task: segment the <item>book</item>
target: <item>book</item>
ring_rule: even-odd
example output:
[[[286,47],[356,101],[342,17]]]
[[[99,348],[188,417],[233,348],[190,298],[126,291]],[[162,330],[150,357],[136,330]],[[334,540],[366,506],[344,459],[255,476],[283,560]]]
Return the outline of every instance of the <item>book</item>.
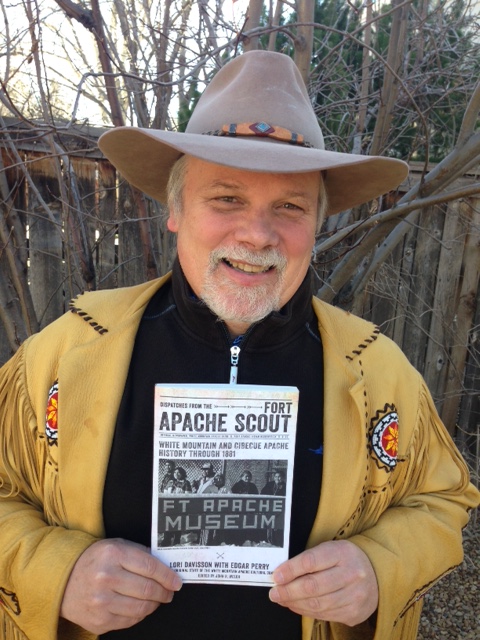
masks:
[[[297,388],[256,385],[196,384],[192,385],[155,385],[154,459],[152,519],[152,553],[179,574],[185,582],[254,585],[271,586],[273,570],[288,557],[295,443],[299,392]]]

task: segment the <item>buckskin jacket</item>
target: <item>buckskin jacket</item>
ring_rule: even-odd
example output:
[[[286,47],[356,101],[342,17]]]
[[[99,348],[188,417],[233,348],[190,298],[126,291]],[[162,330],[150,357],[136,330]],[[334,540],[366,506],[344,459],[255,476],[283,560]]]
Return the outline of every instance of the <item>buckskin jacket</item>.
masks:
[[[92,640],[95,636],[59,618],[60,603],[69,574],[81,553],[104,534],[102,519],[102,493],[118,408],[121,399],[137,327],[149,299],[166,278],[134,287],[82,295],[73,302],[72,311],[27,340],[0,372],[0,634],[2,640]],[[438,579],[462,562],[461,528],[467,523],[469,510],[478,504],[478,491],[470,484],[466,466],[439,419],[424,382],[393,342],[380,335],[378,329],[369,323],[314,299],[324,351],[325,383],[323,481],[317,516],[308,545],[346,537],[363,549],[373,565],[379,585],[379,606],[374,619],[354,628],[304,618],[303,640],[349,640],[373,638],[377,640],[414,640],[423,595]],[[57,384],[63,399],[57,407]]]

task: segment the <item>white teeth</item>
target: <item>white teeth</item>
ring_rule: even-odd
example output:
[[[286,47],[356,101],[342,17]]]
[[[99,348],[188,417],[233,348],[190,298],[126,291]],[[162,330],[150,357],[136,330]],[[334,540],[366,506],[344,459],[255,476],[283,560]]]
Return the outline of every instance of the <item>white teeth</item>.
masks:
[[[229,264],[234,268],[245,272],[252,273],[259,273],[263,272],[268,271],[269,267],[265,268],[265,267],[237,262],[229,260]]]

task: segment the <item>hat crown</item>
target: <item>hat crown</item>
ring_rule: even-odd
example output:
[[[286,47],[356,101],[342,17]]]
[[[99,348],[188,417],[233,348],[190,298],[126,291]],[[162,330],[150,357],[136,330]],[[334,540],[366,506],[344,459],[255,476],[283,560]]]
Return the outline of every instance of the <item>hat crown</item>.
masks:
[[[282,127],[292,132],[303,135],[307,143],[317,149],[324,149],[323,135],[309,98],[304,82],[293,60],[285,54],[257,50],[246,53],[231,61],[219,70],[207,87],[197,103],[186,129],[187,133],[203,134],[219,130],[225,125],[264,122],[270,125]]]

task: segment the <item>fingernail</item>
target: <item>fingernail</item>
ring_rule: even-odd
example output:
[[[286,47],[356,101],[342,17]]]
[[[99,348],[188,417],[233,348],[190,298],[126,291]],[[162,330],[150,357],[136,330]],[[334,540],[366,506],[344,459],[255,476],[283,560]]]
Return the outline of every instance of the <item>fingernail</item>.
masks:
[[[173,590],[177,592],[180,591],[183,585],[183,583],[179,577],[175,582],[173,588]]]
[[[274,587],[270,589],[269,594],[269,599],[273,602],[277,602],[278,600],[278,590]]]
[[[273,579],[276,584],[282,584],[283,582],[283,575],[281,571],[277,570],[275,570],[272,575]]]

